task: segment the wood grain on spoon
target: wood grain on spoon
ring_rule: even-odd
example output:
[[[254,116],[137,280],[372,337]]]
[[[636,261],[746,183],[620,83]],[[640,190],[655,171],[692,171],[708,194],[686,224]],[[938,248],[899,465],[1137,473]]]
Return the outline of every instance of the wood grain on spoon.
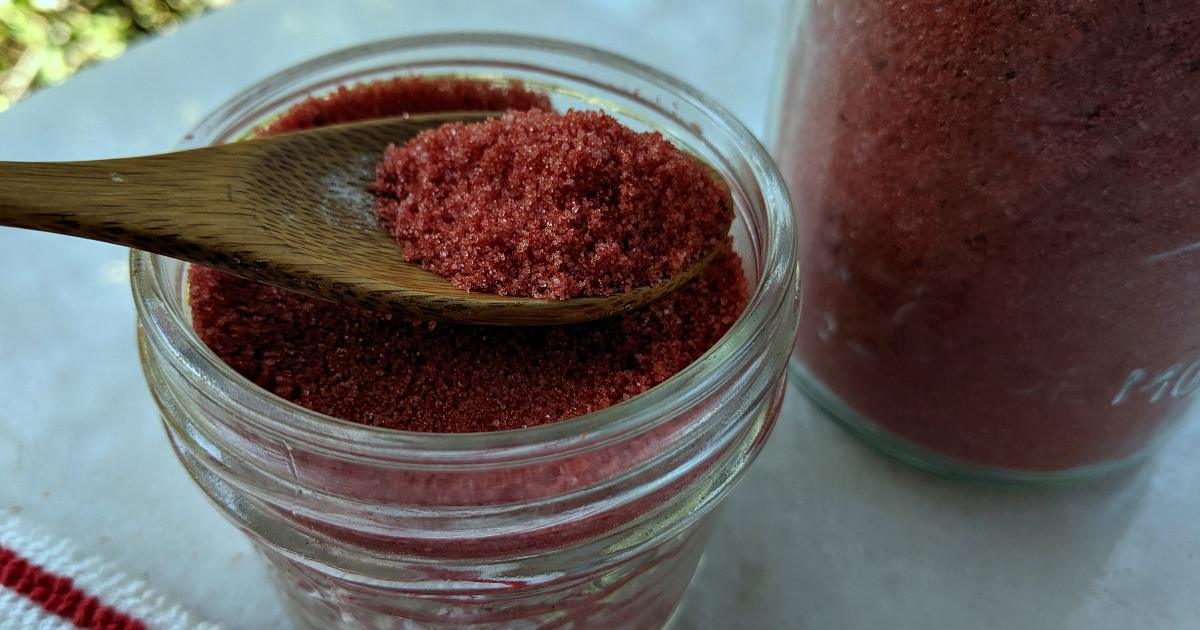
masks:
[[[374,168],[388,142],[402,144],[420,131],[451,121],[476,122],[493,114],[460,112],[346,124],[175,153],[123,159],[56,163],[0,162],[0,225],[39,230],[109,242],[209,266],[233,274],[330,301],[431,320],[500,325],[537,325],[571,323],[602,318],[648,304],[683,285],[715,257],[716,250],[688,269],[656,285],[607,296],[554,301],[463,291],[444,278],[402,258],[402,249],[372,215]]]

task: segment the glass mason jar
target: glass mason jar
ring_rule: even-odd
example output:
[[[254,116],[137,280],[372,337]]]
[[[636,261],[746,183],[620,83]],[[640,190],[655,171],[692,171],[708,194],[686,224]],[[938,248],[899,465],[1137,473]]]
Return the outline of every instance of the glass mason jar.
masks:
[[[658,628],[675,612],[698,564],[719,503],[756,455],[778,415],[799,307],[793,216],[783,184],[764,148],[728,113],[686,85],[639,64],[593,49],[547,40],[491,35],[447,35],[396,39],[344,50],[281,72],[242,93],[204,119],[179,148],[234,142],[301,99],[347,84],[409,74],[451,74],[495,81],[518,79],[550,96],[556,108],[602,108],[636,130],[652,129],[711,164],[731,186],[737,218],[731,233],[753,290],[749,305],[727,334],[699,360],[651,391],[595,413],[546,426],[484,434],[415,433],[353,424],[311,412],[259,389],[219,360],[189,327],[185,263],[134,251],[131,260],[142,361],[171,441],[188,472],[228,518],[247,534],[271,565],[293,618],[306,628]]]
[[[772,106],[772,147],[797,209],[805,306],[791,370],[800,388],[830,417],[867,442],[914,465],[951,476],[1001,483],[1053,483],[1099,475],[1138,461],[1187,417],[1200,387],[1200,19],[1195,1],[1017,0],[987,3],[962,0],[800,0],[793,3]]]

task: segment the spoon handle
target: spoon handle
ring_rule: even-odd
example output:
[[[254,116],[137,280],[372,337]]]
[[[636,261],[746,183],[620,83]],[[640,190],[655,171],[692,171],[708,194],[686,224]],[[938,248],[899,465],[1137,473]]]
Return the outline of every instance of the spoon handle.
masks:
[[[0,225],[44,231],[102,241],[178,257],[183,253],[212,247],[205,237],[228,235],[240,213],[232,202],[233,189],[214,176],[214,170],[228,171],[238,159],[215,160],[204,150],[133,158],[78,162],[35,163],[17,162],[0,162]]]

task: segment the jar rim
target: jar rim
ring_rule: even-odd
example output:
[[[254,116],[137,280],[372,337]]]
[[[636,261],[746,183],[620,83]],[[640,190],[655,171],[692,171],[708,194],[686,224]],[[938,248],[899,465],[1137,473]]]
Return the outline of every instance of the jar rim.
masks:
[[[421,459],[461,458],[464,453],[484,454],[487,461],[519,459],[526,461],[537,456],[594,449],[644,432],[691,408],[756,360],[769,346],[767,335],[794,335],[794,324],[773,332],[770,325],[799,301],[796,238],[789,198],[782,178],[763,145],[730,112],[684,82],[639,62],[603,50],[547,38],[487,33],[449,33],[387,39],[339,50],[282,70],[248,87],[211,112],[187,134],[181,148],[204,137],[265,98],[293,87],[291,83],[344,64],[400,52],[449,46],[487,48],[542,53],[594,63],[666,89],[690,105],[734,139],[750,172],[729,186],[752,184],[742,197],[760,208],[765,221],[761,233],[762,273],[743,312],[724,335],[700,357],[663,382],[634,397],[588,414],[533,427],[481,433],[428,433],[362,425],[309,410],[258,387],[218,358],[198,337],[181,305],[171,298],[164,257],[131,249],[130,261],[133,290],[140,322],[168,344],[181,368],[213,384],[215,390],[251,412],[246,419],[262,428],[320,444],[333,439],[350,452],[391,458],[405,450]],[[659,104],[658,111],[671,118],[671,113]]]

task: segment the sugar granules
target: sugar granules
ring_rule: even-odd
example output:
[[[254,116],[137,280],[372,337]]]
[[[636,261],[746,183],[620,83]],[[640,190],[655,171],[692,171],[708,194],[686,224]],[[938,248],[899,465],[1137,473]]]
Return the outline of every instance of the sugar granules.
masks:
[[[844,0],[816,6],[812,19],[807,86],[795,83],[788,109],[803,112],[782,129],[777,154],[799,212],[805,304],[797,350],[811,372],[856,412],[911,443],[964,462],[1025,470],[1058,470],[1118,459],[1139,451],[1160,426],[1184,414],[1200,384],[1200,331],[1195,318],[1200,289],[1195,243],[1200,237],[1200,197],[1196,193],[1200,98],[1200,22],[1193,2],[981,1]]]
[[[402,147],[389,146],[377,170],[375,214],[402,243],[405,257],[447,278],[461,289],[562,300],[578,296],[605,295],[659,282],[689,267],[722,243],[723,229],[733,217],[725,199],[726,190],[694,159],[678,150],[657,132],[636,133],[602,112],[572,111],[565,114],[535,110],[506,113],[503,118],[472,124],[453,123],[421,133]]]
[[[455,76],[429,77],[414,75],[347,86],[338,86],[333,93],[319,97],[309,97],[291,107],[258,134],[269,135],[361,120],[449,111],[495,111],[537,109],[549,110],[552,104],[547,96],[530,90],[520,83],[499,84]]]
[[[568,326],[508,328],[434,324],[330,304],[193,265],[188,278],[193,324],[203,341],[226,363],[260,387],[312,410],[359,423],[415,431],[472,432],[522,428],[578,416],[630,398],[662,382],[699,357],[725,333],[748,302],[748,285],[738,255],[726,244],[716,260],[688,285],[646,308],[605,320]],[[379,85],[340,89],[335,95],[339,121],[374,115]],[[294,111],[327,109],[327,105],[307,103],[273,123],[270,133],[297,130],[313,122],[314,116],[293,116]],[[414,97],[413,103],[388,106],[389,113],[455,105]],[[506,86],[491,109],[503,105],[504,94],[517,94],[513,105],[524,106],[530,100],[519,86]],[[461,89],[460,79],[419,80],[423,90],[439,93],[438,82],[451,81]],[[358,91],[368,95],[363,112],[354,109]],[[394,82],[387,85],[392,94],[405,93],[404,87]]]

